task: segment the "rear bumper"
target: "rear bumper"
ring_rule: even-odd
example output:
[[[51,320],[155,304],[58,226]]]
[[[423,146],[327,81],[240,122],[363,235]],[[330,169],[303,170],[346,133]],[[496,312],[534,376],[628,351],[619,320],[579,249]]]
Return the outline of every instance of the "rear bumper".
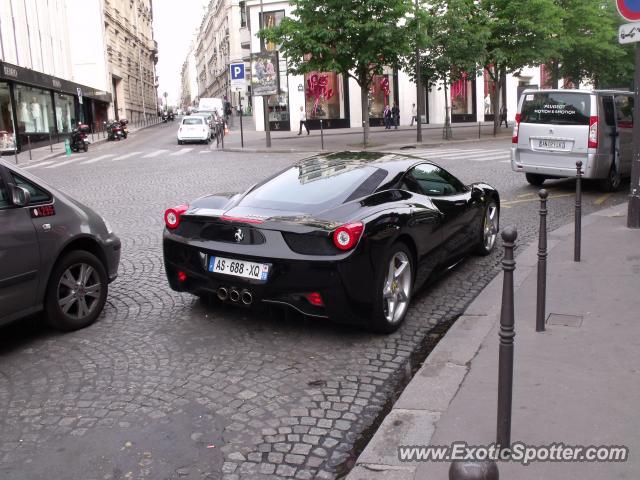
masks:
[[[604,165],[608,160],[605,156],[594,153],[589,153],[582,155],[564,155],[560,153],[555,154],[554,158],[558,158],[558,165],[551,165],[551,154],[541,154],[535,151],[535,155],[523,155],[521,149],[516,146],[511,146],[511,167],[514,172],[525,173],[532,173],[551,177],[564,178],[576,177],[576,167],[575,163],[579,160],[583,162],[582,170],[583,178],[590,179],[595,179],[604,178],[608,172],[608,166]],[[536,156],[539,160],[535,160]]]
[[[216,295],[220,287],[241,291],[248,290],[253,298],[252,306],[269,304],[286,306],[312,317],[329,318],[337,322],[365,325],[373,310],[373,271],[363,254],[351,256],[347,259],[333,260],[329,259],[321,260],[277,259],[242,255],[216,250],[203,249],[175,239],[165,236],[163,243],[165,269],[170,287],[174,290],[200,294]],[[265,282],[223,274],[207,272],[206,266],[210,255],[218,255],[237,259],[270,264],[269,279]],[[303,295],[317,291],[322,296],[324,307],[313,306]],[[181,283],[178,279],[177,271],[185,272],[188,278]],[[239,301],[227,301],[240,306],[248,306]]]

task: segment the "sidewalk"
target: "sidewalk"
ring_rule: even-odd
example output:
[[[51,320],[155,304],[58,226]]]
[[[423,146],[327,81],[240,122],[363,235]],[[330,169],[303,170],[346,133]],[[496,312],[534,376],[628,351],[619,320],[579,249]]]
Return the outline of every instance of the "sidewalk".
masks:
[[[64,141],[41,147],[31,149],[31,152],[25,147],[22,152],[17,154],[17,164],[21,166],[62,156],[66,155]],[[93,145],[105,142],[106,138],[104,132],[99,132],[94,134],[88,134],[92,146]],[[129,125],[129,133],[133,133],[137,131],[152,127],[158,124],[152,124],[140,127]],[[9,162],[16,162],[16,155],[11,154],[0,157]]]
[[[229,134],[224,137],[224,150],[229,151],[289,153],[295,151],[320,152],[324,139],[324,151],[363,150],[363,128],[323,129],[322,136],[319,129],[311,130],[308,136],[305,129],[299,137],[296,132],[286,131],[271,131],[271,148],[266,148],[265,132],[257,132],[252,117],[243,117],[243,127],[244,147],[241,148],[240,117],[233,116]],[[502,138],[510,138],[512,133],[512,125],[508,128],[501,127],[498,135],[493,137],[493,122],[452,124],[452,140],[446,140],[442,138],[443,124],[422,124],[423,143],[417,143],[416,126],[402,125],[397,129],[386,130],[382,127],[370,127],[369,150],[394,150],[406,147],[424,147],[455,143],[459,141],[472,142],[491,140]]]
[[[627,204],[583,217],[582,262],[573,263],[573,223],[549,234],[547,294],[547,314],[560,314],[544,333],[535,333],[537,258],[537,243],[530,245],[516,257],[515,288],[515,349],[511,440],[537,446],[561,442],[567,445],[625,445],[631,450],[627,463],[536,463],[526,466],[515,463],[499,463],[500,478],[511,479],[607,480],[640,477],[640,418],[637,411],[640,397],[640,231],[625,228]],[[453,441],[465,441],[470,445],[488,445],[495,442],[496,427],[499,327],[502,281],[501,273],[486,287],[435,348],[400,397],[360,457],[347,480],[440,480],[448,478],[449,463],[417,462],[399,462],[398,446],[450,445]]]

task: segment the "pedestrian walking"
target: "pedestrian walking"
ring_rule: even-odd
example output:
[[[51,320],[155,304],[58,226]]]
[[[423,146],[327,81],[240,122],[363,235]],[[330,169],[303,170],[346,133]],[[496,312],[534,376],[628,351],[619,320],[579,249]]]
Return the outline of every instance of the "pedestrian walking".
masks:
[[[389,107],[389,105],[385,105],[385,107],[383,113],[383,117],[384,121],[385,129],[390,129],[391,127],[391,119],[392,115],[391,110]]]
[[[507,108],[505,104],[504,103],[501,107],[500,114],[500,123],[499,127],[502,126],[503,121],[505,125],[505,128],[510,128],[508,127],[507,118]]]
[[[391,111],[392,112],[392,116],[395,129],[399,129],[398,128],[400,120],[400,112],[399,108],[395,102]]]
[[[417,124],[417,113],[416,104],[414,103],[413,102],[411,110],[411,114],[412,118],[411,117],[411,122],[410,127],[411,125],[412,127],[415,120]]]
[[[302,130],[303,124],[309,136],[310,132],[308,128],[307,123],[306,113],[303,106],[300,106],[300,118],[299,131],[298,135],[302,135]]]

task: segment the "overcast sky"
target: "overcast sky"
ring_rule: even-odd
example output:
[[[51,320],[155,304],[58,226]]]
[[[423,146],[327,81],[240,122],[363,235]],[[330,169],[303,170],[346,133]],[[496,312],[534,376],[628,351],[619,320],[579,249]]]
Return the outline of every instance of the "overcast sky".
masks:
[[[200,26],[208,0],[153,0],[153,18],[154,38],[158,42],[159,58],[156,68],[156,72],[159,78],[158,96],[162,96],[164,92],[168,93],[169,104],[175,104],[179,98],[181,79],[181,68],[186,56],[194,31]]]

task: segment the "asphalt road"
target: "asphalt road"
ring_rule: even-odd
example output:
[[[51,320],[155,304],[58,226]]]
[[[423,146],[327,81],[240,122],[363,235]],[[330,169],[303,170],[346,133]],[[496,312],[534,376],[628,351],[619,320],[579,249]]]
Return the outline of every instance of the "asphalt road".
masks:
[[[0,479],[182,479],[338,478],[349,469],[371,428],[404,383],[443,325],[455,319],[499,270],[501,246],[492,255],[482,258],[471,257],[415,297],[404,326],[395,334],[384,336],[275,311],[267,317],[244,309],[208,305],[188,294],[177,294],[168,288],[162,265],[161,240],[163,210],[207,193],[240,191],[304,155],[220,152],[207,145],[176,145],[176,121],[136,133],[126,140],[91,146],[89,153],[28,165],[28,170],[87,204],[107,218],[124,242],[119,278],[111,286],[107,305],[97,324],[72,334],[60,334],[40,325],[37,318],[0,328]],[[538,211],[537,189],[526,184],[523,176],[511,172],[508,162],[508,140],[447,145],[408,153],[435,160],[467,183],[484,180],[499,188],[503,203],[501,225],[517,225],[520,245],[537,239]],[[549,181],[549,227],[553,228],[572,221],[574,181]],[[626,201],[626,191],[606,196],[587,184],[582,208],[585,213]]]

